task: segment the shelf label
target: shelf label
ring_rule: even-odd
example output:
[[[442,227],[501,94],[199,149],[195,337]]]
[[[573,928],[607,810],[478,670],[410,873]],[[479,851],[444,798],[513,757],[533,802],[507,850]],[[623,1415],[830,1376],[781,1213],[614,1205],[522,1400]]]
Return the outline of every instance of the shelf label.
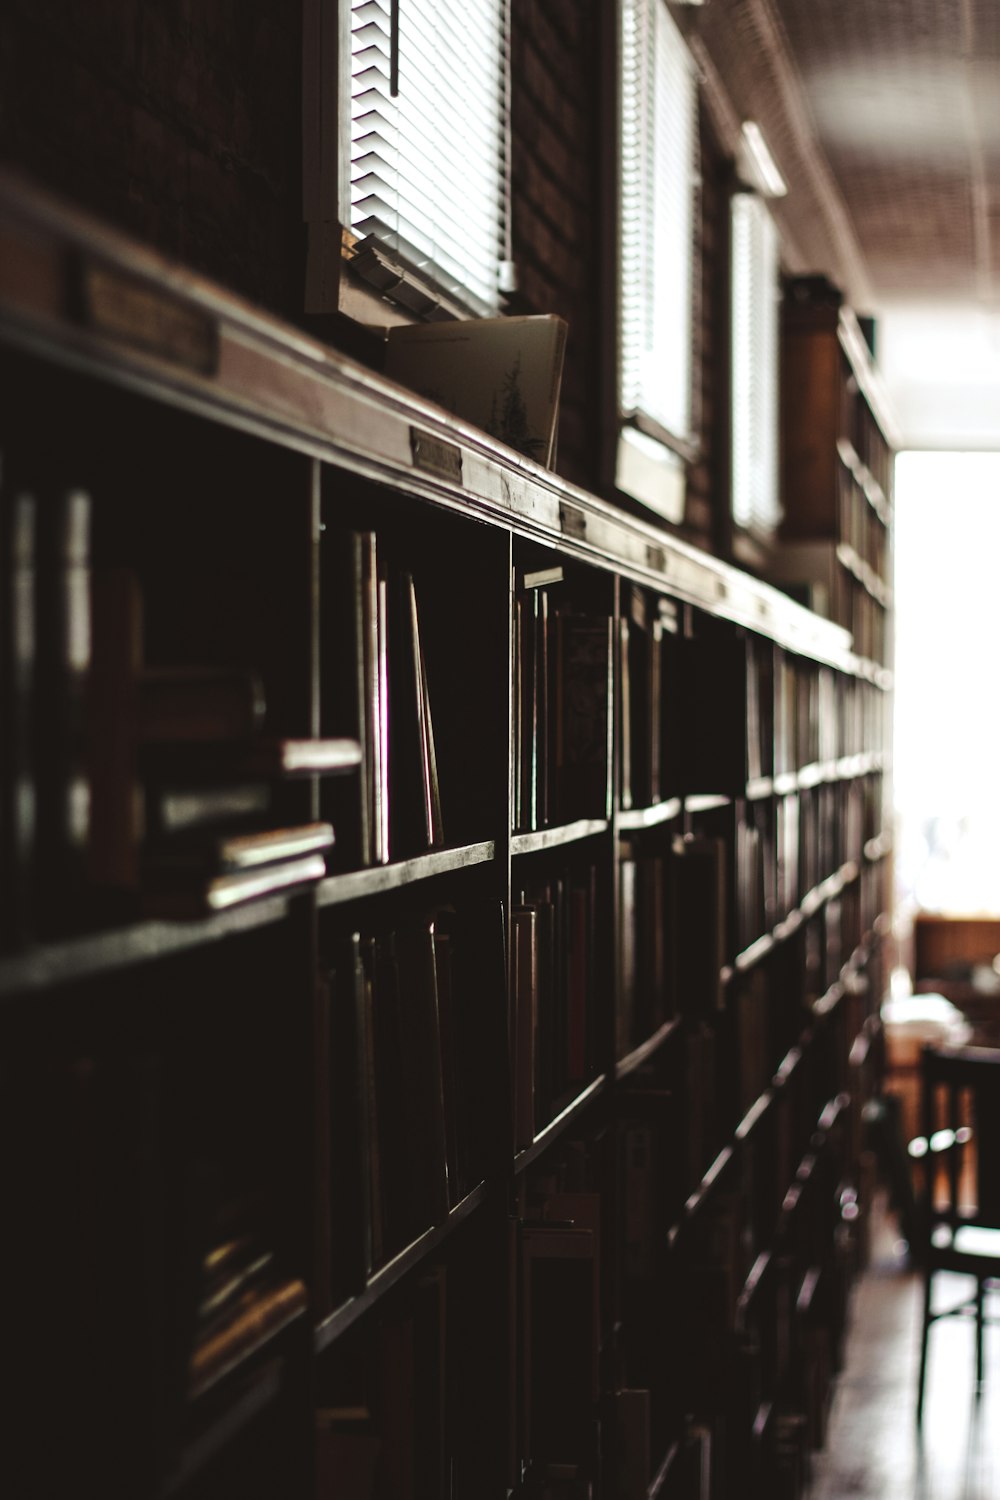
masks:
[[[560,502],[560,524],[563,535],[579,540],[586,539],[587,524],[585,513],[573,506],[568,505],[564,502]]]
[[[414,467],[446,479],[458,484],[462,484],[462,455],[459,447],[411,425],[410,430],[410,445]]]
[[[215,373],[218,361],[218,333],[215,320],[210,314],[163,289],[108,265],[84,259],[80,269],[80,296],[83,321],[96,331],[174,364],[204,374]]]

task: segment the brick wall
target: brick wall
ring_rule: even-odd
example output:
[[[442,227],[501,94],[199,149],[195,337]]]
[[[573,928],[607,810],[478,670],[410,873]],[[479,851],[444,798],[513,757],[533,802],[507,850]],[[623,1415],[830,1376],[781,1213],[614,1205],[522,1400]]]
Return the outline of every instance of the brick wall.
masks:
[[[0,153],[57,190],[272,310],[295,316],[301,303],[301,9],[296,0],[5,0],[0,30]]]
[[[599,481],[600,373],[599,324],[601,301],[599,277],[602,215],[599,174],[599,8],[572,0],[512,0],[511,108],[513,252],[519,275],[519,293],[510,301],[510,312],[556,313],[567,319],[569,329],[560,412],[558,470],[567,478],[596,490]]]
[[[728,528],[720,524],[716,496],[722,506],[728,493],[728,391],[729,279],[729,202],[732,183],[732,166],[721,150],[703,111],[699,135],[701,189],[696,234],[697,282],[694,337],[695,367],[699,374],[695,407],[702,455],[689,474],[685,534],[702,546],[729,546]]]
[[[59,191],[286,318],[301,321],[304,246],[301,218],[301,5],[293,0],[8,0],[0,29],[0,152]],[[569,332],[560,416],[558,470],[591,490],[600,490],[602,426],[607,378],[602,321],[607,316],[603,264],[610,219],[602,188],[602,7],[577,0],[512,0],[512,126],[513,252],[521,280],[511,313],[556,312],[568,320]],[[697,325],[705,375],[701,404],[707,456],[691,476],[688,535],[705,544],[711,541],[711,499],[716,483],[716,363],[724,338],[718,292],[720,269],[719,160],[707,137],[703,142],[702,300]],[[372,359],[373,351],[342,320],[330,319],[321,332],[350,353]]]

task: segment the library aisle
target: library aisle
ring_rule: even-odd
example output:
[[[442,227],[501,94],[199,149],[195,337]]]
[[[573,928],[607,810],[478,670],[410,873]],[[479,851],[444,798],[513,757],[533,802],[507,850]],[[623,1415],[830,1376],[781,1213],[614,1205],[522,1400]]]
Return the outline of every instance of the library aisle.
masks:
[[[994,1500],[1000,1490],[1000,1335],[988,1328],[985,1343],[986,1383],[978,1403],[974,1391],[974,1325],[970,1319],[946,1319],[931,1327],[923,1436],[918,1438],[915,1419],[922,1286],[920,1276],[899,1253],[894,1219],[877,1217],[871,1262],[854,1293],[845,1359],[832,1404],[826,1449],[815,1456],[809,1500]],[[935,1305],[950,1306],[965,1296],[969,1278],[939,1276],[935,1283]]]

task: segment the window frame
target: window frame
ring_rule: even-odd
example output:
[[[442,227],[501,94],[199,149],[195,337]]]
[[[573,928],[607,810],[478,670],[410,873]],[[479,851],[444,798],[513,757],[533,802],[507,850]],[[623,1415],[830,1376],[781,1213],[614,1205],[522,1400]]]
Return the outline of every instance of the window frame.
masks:
[[[307,239],[305,312],[340,312],[364,322],[386,325],[428,318],[466,318],[486,315],[480,303],[443,289],[434,278],[405,262],[389,245],[366,240],[367,255],[355,258],[359,238],[352,229],[351,176],[352,0],[303,0],[303,200]],[[510,126],[510,0],[497,0],[500,13],[502,78],[499,92],[501,103],[499,172],[502,202],[495,315],[502,315],[504,297],[515,288],[516,277],[511,255]]]
[[[683,33],[666,0],[617,0],[613,8],[614,45],[612,49],[614,76],[608,91],[613,101],[613,237],[610,303],[614,310],[614,326],[609,345],[612,351],[609,405],[611,412],[608,477],[613,487],[675,525],[685,521],[688,470],[701,456],[699,404],[700,352],[696,335],[696,319],[701,300],[701,265],[696,251],[701,217],[700,170],[700,109],[699,68]],[[686,343],[683,361],[687,374],[687,432],[675,432],[642,407],[624,402],[623,382],[625,358],[623,306],[626,251],[624,194],[625,72],[626,65],[624,33],[626,9],[636,4],[655,8],[683,52],[681,60],[690,81],[689,153],[683,169],[689,174],[686,282]],[[647,202],[643,210],[643,234],[652,208]],[[642,128],[649,128],[647,116]]]
[[[765,194],[748,185],[741,185],[731,194],[729,219],[730,233],[729,357],[730,385],[729,413],[730,437],[729,519],[732,527],[743,534],[766,541],[774,537],[782,518],[780,486],[780,402],[781,356],[780,346],[781,250],[780,231]],[[741,264],[737,252],[738,214],[746,207],[766,228],[756,247],[751,241],[749,253],[752,258],[761,249],[765,261],[748,262],[749,283],[740,285]],[[744,312],[752,324],[756,318],[761,326],[763,343],[740,344]],[[744,375],[748,377],[746,424],[749,442],[745,447],[740,439],[740,408]],[[756,494],[759,483],[758,467],[763,459],[767,461],[765,481],[769,491],[761,505]],[[745,471],[748,497],[746,513],[738,509],[738,489]],[[736,303],[744,289],[755,305],[740,309]],[[765,377],[754,382],[754,371],[763,363]],[[751,221],[749,233],[753,235],[757,227]],[[767,408],[761,405],[761,391]]]

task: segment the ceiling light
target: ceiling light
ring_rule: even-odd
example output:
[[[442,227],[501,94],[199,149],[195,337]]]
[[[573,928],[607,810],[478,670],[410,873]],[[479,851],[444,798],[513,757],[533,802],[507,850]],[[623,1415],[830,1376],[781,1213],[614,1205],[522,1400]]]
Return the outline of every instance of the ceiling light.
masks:
[[[772,156],[760,127],[755,122],[747,121],[742,126],[737,165],[742,177],[763,195],[769,197],[780,197],[787,194],[787,186]]]

